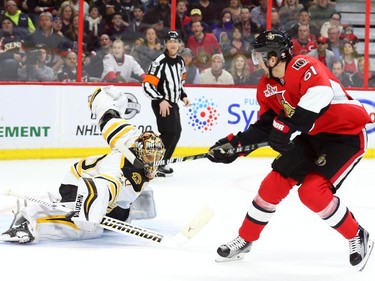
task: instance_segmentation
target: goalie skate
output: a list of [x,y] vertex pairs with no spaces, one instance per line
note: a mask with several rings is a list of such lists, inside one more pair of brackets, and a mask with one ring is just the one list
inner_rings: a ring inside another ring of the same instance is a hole
[[[17,201],[17,211],[13,211],[14,215],[14,218],[9,229],[0,235],[0,241],[7,242],[17,242],[22,244],[30,242],[32,242],[35,238],[32,233],[30,229],[29,223],[20,213],[20,203],[18,199]],[[25,201],[25,205],[26,207],[26,203]]]
[[357,235],[353,238],[349,240],[350,260],[351,265],[356,266],[360,272],[361,271],[365,268],[365,267],[373,249],[374,243],[373,241],[369,239],[369,234],[365,229],[360,226]]
[[217,250],[217,254],[218,254],[217,258],[214,260],[217,262],[224,262],[240,260],[244,258],[245,254],[249,252],[251,249],[252,243],[250,242],[246,242],[242,237],[238,236],[236,238],[229,242],[220,246]]

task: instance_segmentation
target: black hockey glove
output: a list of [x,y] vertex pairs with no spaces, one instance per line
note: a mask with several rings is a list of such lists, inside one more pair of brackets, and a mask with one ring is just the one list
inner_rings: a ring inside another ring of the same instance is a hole
[[292,141],[290,140],[291,136],[295,131],[291,126],[285,119],[281,113],[279,116],[274,118],[273,123],[273,127],[269,136],[269,140],[268,142],[271,148],[280,153],[284,153],[292,149],[294,145]]
[[209,154],[207,158],[211,161],[217,163],[223,163],[227,164],[231,163],[236,160],[239,155],[236,153],[227,153],[227,151],[236,147],[240,144],[239,139],[236,135],[231,134],[223,138],[218,140],[209,150]]

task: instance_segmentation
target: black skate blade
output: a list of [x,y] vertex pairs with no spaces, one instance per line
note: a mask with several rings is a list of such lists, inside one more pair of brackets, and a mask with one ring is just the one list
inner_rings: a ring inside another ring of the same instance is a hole
[[229,258],[227,257],[223,257],[219,255],[218,254],[215,260],[215,262],[221,263],[224,262],[230,262],[242,260],[245,256],[246,253],[241,253],[239,254],[238,254],[234,256]]
[[374,241],[370,240],[368,240],[367,251],[367,253],[363,260],[355,267],[357,267],[359,271],[363,271],[365,267],[372,252],[374,245]]

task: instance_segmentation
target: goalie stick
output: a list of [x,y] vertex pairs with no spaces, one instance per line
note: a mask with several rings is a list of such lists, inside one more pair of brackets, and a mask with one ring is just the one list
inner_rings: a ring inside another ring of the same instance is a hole
[[[169,236],[156,232],[115,219],[105,216],[103,218],[99,225],[101,227],[108,230],[135,237],[148,240],[163,245],[178,245],[186,242],[200,232],[201,229],[209,222],[213,215],[213,210],[208,207],[204,207],[191,219],[187,225],[183,228],[174,236]],[[9,189],[3,193],[4,195],[16,197],[27,201],[53,208],[53,209],[68,213],[72,212],[73,210],[58,203],[49,202],[33,197],[15,192]]]
[[[194,155],[193,155],[182,157],[166,159],[143,165],[146,167],[157,166],[163,166],[168,164],[182,162],[191,160],[195,160],[205,158],[211,153],[207,152],[209,153],[205,153]],[[249,145],[241,146],[227,150],[225,152],[226,154],[239,153],[251,151],[263,147],[268,146],[268,142],[261,142],[263,143],[258,143]]]

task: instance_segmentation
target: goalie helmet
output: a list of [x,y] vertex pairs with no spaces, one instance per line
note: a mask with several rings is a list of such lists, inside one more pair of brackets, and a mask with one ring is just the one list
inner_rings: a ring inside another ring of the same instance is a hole
[[[135,151],[137,158],[141,160],[143,163],[148,164],[156,162],[162,160],[164,156],[165,150],[164,145],[162,141],[155,133],[151,132],[145,132],[136,139],[134,143],[135,147]],[[157,166],[151,166],[145,168],[145,173],[148,178],[151,179],[155,177],[157,169]]]
[[[278,30],[271,29],[263,32],[256,38],[253,44],[254,49],[253,52],[260,53],[262,54],[262,59],[266,62],[270,56],[276,56],[280,60],[286,60],[292,56],[292,52],[293,44],[290,37],[286,32]],[[254,61],[254,55],[253,58]]]

